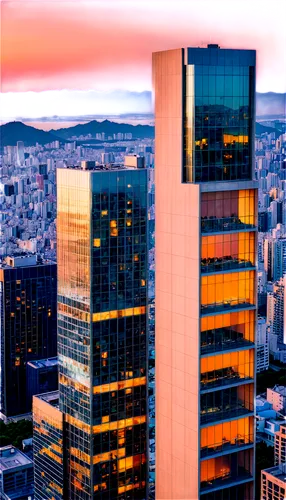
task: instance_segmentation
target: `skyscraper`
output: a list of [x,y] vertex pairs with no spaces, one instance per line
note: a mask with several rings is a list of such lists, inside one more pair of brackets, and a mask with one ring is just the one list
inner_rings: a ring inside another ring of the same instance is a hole
[[22,141],[17,141],[17,164],[20,166],[24,165],[25,160],[24,147],[24,142]]
[[52,262],[37,263],[36,255],[22,255],[24,256],[7,257],[0,267],[0,396],[0,412],[6,417],[22,414],[31,411],[31,400],[27,398],[27,379],[26,374],[28,362],[54,356],[56,351],[56,264]]
[[[111,500],[116,499],[146,499],[147,399],[146,388],[147,360],[147,173],[145,169],[119,168],[102,170],[84,164],[82,169],[58,169],[57,179],[58,207],[57,227],[58,235],[58,331],[59,395],[48,395],[34,399],[35,457],[35,488],[37,500],[44,497]],[[57,481],[52,481],[48,472],[54,463],[57,468]],[[41,439],[41,433],[45,434],[45,441]]]
[[256,282],[257,183],[253,181],[254,155],[254,136],[255,52],[244,50],[225,50],[210,44],[207,48],[188,48],[155,53],[153,57],[153,78],[155,94],[155,174],[156,196],[156,486],[157,499],[253,500],[254,464],[254,429]]

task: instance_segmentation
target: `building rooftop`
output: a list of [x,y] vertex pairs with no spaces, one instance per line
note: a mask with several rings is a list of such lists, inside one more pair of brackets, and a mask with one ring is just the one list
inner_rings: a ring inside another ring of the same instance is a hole
[[52,357],[54,358],[50,358],[33,361],[28,362],[28,365],[32,366],[34,368],[38,369],[48,367],[57,366],[58,364],[58,358],[56,357]]
[[25,466],[33,465],[33,462],[23,453],[12,445],[8,445],[0,448],[0,471],[8,470],[20,467]]
[[39,266],[55,264],[55,262],[49,260],[45,260],[41,258],[38,259],[37,254],[29,254],[24,252],[13,256],[7,256],[0,264],[0,269],[8,269],[24,267]]
[[[81,171],[102,172],[106,171],[110,172],[111,171],[128,171],[141,170],[145,168],[144,166],[139,167],[129,165],[117,164],[113,163],[107,164],[98,164],[93,161],[82,161],[80,166],[76,165],[62,166],[58,169],[67,169]],[[137,159],[141,157],[134,155],[130,155],[129,158]]]
[[58,391],[54,391],[42,394],[36,395],[36,397],[49,404],[54,407],[58,408],[59,406],[59,391],[57,390]]
[[278,393],[282,396],[286,397],[286,386],[275,385],[272,390]]
[[280,464],[280,465],[269,468],[264,470],[266,472],[270,474],[276,478],[284,482],[286,482],[286,464]]

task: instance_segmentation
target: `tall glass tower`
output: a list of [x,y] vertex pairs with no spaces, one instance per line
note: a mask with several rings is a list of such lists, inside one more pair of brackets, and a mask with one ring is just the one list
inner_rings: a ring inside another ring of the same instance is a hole
[[254,463],[255,334],[256,314],[256,242],[257,220],[257,183],[253,180],[254,156],[255,52],[246,50],[223,50],[214,44],[204,48],[190,48],[160,52],[153,54],[153,77],[155,96],[156,276],[156,493],[157,499],[253,500]]
[[[144,168],[90,169],[87,161],[82,168],[58,169],[57,177],[58,209],[57,225],[58,239],[58,327],[59,397],[53,395],[34,398],[35,446],[35,478],[36,498],[101,499],[146,499],[146,482],[147,396],[146,392],[147,356],[147,172]],[[58,473],[50,477],[53,465]]]

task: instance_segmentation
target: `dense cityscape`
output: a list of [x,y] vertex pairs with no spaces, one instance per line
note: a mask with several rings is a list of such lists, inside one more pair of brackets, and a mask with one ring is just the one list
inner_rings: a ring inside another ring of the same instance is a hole
[[[155,458],[155,420],[155,373],[156,345],[163,346],[159,358],[167,357],[161,309],[168,286],[163,281],[163,260],[158,275],[158,339],[155,346],[155,215],[155,170],[170,165],[161,150],[157,168],[153,126],[148,137],[136,137],[135,132],[80,134],[46,143],[27,144],[18,136],[14,144],[2,144],[0,160],[0,378],[0,499],[12,499],[154,499],[158,476],[163,496],[167,458],[160,453],[160,471]],[[235,213],[235,199],[229,213],[211,214],[211,188],[202,193],[200,273],[210,288],[212,276],[233,276],[232,286],[239,282],[239,297],[234,305],[235,288],[227,299],[222,295],[201,303],[201,319],[209,321],[201,332],[201,427],[191,429],[200,433],[201,461],[200,498],[207,500],[249,499],[284,500],[286,492],[286,119],[264,119],[256,123],[255,138],[247,128],[250,96],[246,93],[239,102],[241,115],[229,117],[211,95],[207,108],[201,92],[201,103],[196,102],[196,128],[201,134],[192,139],[186,134],[186,149],[201,167],[193,172],[187,170],[185,182],[216,184],[244,182],[243,192],[258,190],[256,215],[246,194],[240,204],[241,215]],[[213,137],[211,127],[222,128],[226,119],[228,131],[224,131],[224,173],[236,168],[232,159],[236,153],[238,169],[228,177],[218,177],[204,166],[212,162],[211,140],[217,145],[220,139]],[[170,411],[162,380],[169,378],[160,365],[158,426],[163,426],[164,413]],[[247,170],[247,149],[252,139],[255,150],[254,185]],[[156,190],[156,202],[162,213],[169,186],[166,179]],[[231,323],[213,327],[211,318],[231,317]],[[162,252],[163,239],[161,214],[157,252]],[[245,405],[239,409],[232,404],[238,392]],[[218,402],[221,392],[229,393],[230,404]],[[157,438],[161,449],[167,437],[167,431]],[[234,152],[234,142],[243,144],[243,153]],[[210,129],[208,139],[204,138],[206,120]],[[253,62],[243,62],[242,68],[256,66]],[[233,78],[248,77],[238,70]],[[157,498],[178,498],[179,485],[174,496]],[[232,467],[238,467],[236,476],[232,475]],[[69,472],[62,466],[66,459]],[[92,434],[102,436],[97,442]],[[176,222],[179,211],[172,214]],[[215,45],[207,50],[219,50]]]

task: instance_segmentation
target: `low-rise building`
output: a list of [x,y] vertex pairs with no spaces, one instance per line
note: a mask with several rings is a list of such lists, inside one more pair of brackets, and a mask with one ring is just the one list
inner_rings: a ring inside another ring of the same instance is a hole
[[32,399],[33,395],[35,395],[49,392],[54,391],[58,389],[58,357],[49,358],[40,360],[31,361],[27,363],[27,398],[29,407],[32,407]]
[[286,464],[283,464],[266,469],[261,471],[261,500],[285,500],[286,496]]
[[286,409],[286,387],[284,386],[276,385],[272,388],[274,389],[268,388],[267,389],[267,401],[273,405],[273,408],[277,413]]
[[32,500],[34,497],[34,487],[33,466],[33,462],[23,453],[12,445],[11,445],[0,448],[0,500]]

